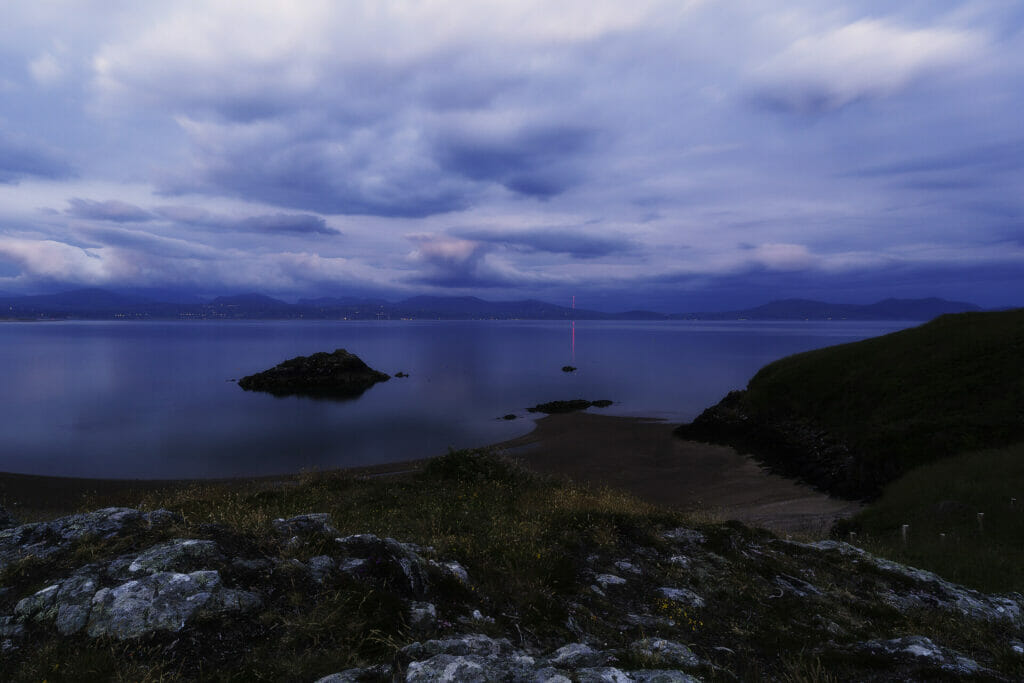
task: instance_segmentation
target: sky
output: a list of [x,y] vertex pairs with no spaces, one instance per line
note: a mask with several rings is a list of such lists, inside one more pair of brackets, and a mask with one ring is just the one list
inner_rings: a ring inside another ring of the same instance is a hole
[[0,293],[30,294],[82,287],[199,296],[257,292],[292,300],[312,296],[475,295],[492,301],[531,298],[601,310],[645,309],[672,312],[737,308],[791,296],[846,303],[937,296],[993,307],[1024,305],[1024,8],[1017,0],[908,1],[548,0],[267,1],[5,0],[0,30]]

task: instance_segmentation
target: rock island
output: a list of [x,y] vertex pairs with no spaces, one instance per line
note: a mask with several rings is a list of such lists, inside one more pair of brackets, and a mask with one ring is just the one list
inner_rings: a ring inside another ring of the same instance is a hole
[[246,391],[261,391],[270,393],[276,396],[299,395],[330,397],[356,397],[376,383],[389,380],[390,376],[371,368],[357,356],[343,349],[337,349],[333,353],[321,352],[306,356],[300,356],[287,360],[268,370],[244,377],[239,382],[239,386]]

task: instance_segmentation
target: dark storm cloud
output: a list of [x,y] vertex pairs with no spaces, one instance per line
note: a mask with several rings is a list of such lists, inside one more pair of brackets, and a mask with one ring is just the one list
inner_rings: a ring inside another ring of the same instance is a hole
[[78,198],[73,198],[68,201],[69,207],[65,213],[78,218],[118,222],[145,222],[153,219],[153,215],[140,207],[132,204],[116,200],[97,201]]
[[[169,193],[186,192],[217,192],[292,208],[335,214],[417,218],[464,209],[469,204],[464,192],[456,190],[438,176],[436,167],[424,162],[413,169],[384,169],[384,182],[369,183],[366,176],[372,173],[371,150],[356,155],[336,154],[329,138],[314,142],[302,141],[280,144],[255,142],[206,155],[203,164],[207,169],[202,175],[202,183],[184,182],[168,188]],[[381,149],[382,160],[387,154]]]
[[306,214],[287,214],[279,213],[252,217],[243,219],[235,223],[235,229],[242,231],[266,233],[286,233],[336,235],[337,231],[328,227],[323,217]]
[[593,259],[608,256],[626,254],[636,250],[637,245],[631,241],[623,238],[601,236],[597,234],[580,231],[553,228],[551,229],[534,229],[522,231],[460,230],[453,232],[456,236],[471,240],[490,243],[528,252],[546,252],[558,254],[565,254],[576,259]]
[[280,213],[259,215],[242,218],[236,218],[214,213],[194,207],[184,206],[165,206],[155,209],[155,213],[164,218],[177,223],[200,227],[214,228],[224,231],[274,234],[340,235],[339,231],[329,227],[322,217],[309,214],[294,214]]
[[438,162],[446,170],[474,180],[496,182],[519,194],[545,198],[560,194],[580,180],[579,158],[593,146],[597,136],[593,129],[576,125],[561,124],[543,126],[519,131],[507,136],[490,138],[483,136],[453,134],[440,139],[436,148]]
[[20,135],[12,134],[0,128],[0,184],[15,184],[26,177],[34,177],[48,179],[59,179],[70,178],[75,174],[70,164],[57,152],[44,145],[32,141]]

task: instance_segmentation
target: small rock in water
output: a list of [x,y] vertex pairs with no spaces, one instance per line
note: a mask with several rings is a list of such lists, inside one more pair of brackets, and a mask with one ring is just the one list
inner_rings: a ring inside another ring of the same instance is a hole
[[387,381],[390,377],[369,367],[359,358],[343,349],[337,349],[332,353],[320,352],[307,357],[300,356],[287,360],[268,370],[244,377],[237,384],[246,391],[263,391],[277,396],[296,395],[348,398],[356,397],[378,382]]
[[575,367],[570,365],[566,365],[561,368],[562,372],[569,373],[574,372],[578,369]]

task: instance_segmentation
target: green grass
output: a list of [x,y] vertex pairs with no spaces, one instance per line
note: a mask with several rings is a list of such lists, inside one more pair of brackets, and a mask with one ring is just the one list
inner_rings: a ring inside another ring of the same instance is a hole
[[826,348],[787,357],[764,367],[752,378],[742,400],[748,413],[773,419],[798,419],[814,425],[847,443],[876,480],[883,484],[913,467],[962,452],[1007,445],[1024,439],[1024,309],[1005,312],[969,313],[942,316],[922,326],[863,341]]
[[[951,457],[917,468],[885,488],[882,496],[857,516],[837,529],[838,535],[845,537],[851,529],[858,534],[857,543],[871,551],[896,561],[931,570],[950,580],[986,592],[1024,591],[1024,488],[1024,443],[1015,446]],[[902,540],[901,526],[909,525],[906,544]],[[980,512],[984,514],[981,525],[976,515]]]

